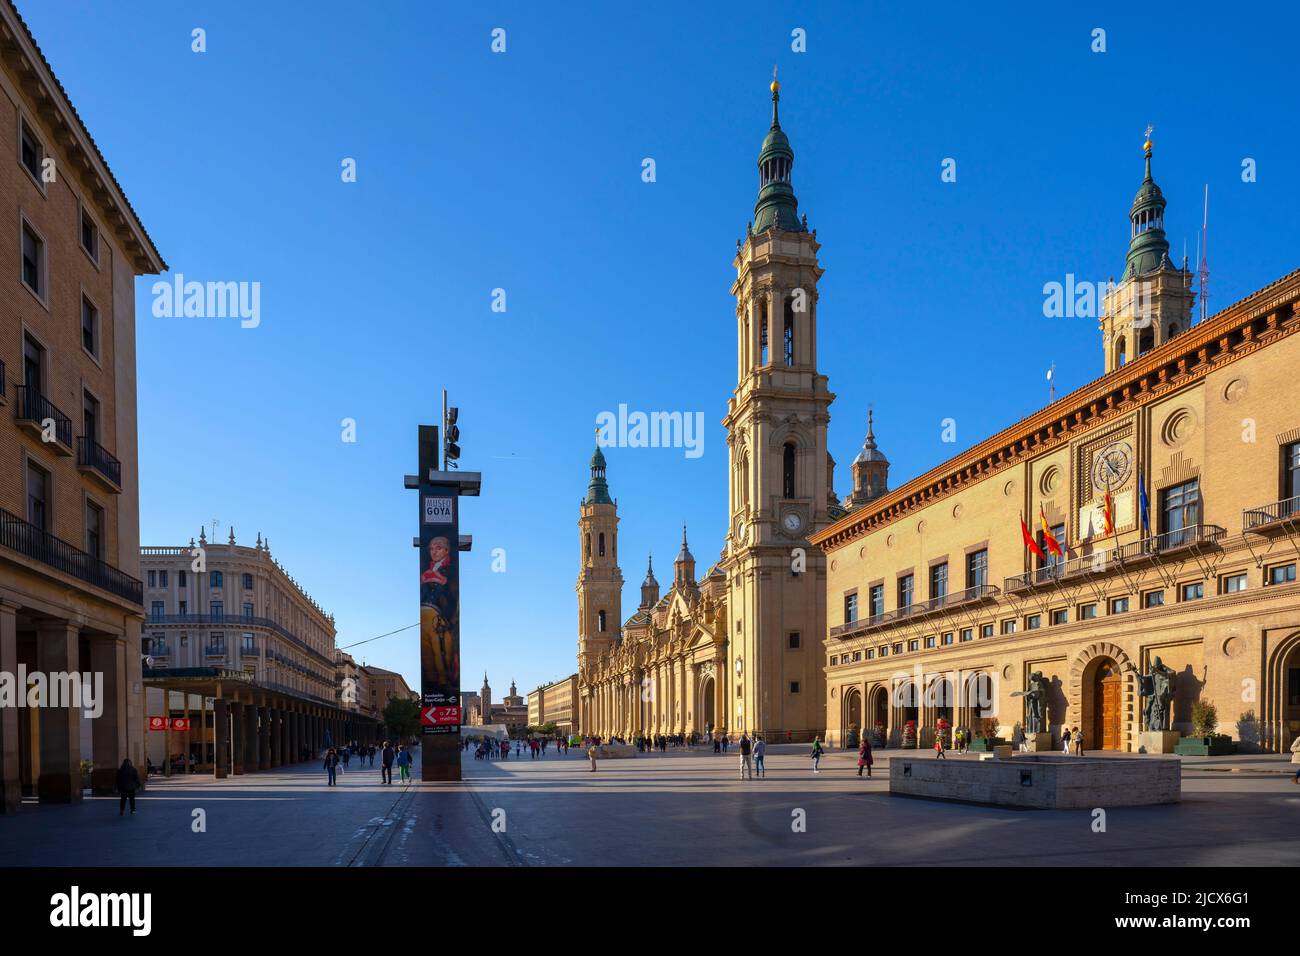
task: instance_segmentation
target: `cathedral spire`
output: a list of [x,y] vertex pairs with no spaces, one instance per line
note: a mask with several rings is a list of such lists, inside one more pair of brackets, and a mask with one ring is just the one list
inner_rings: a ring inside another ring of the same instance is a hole
[[683,525],[682,547],[674,563],[674,585],[680,587],[695,587],[695,560],[689,549],[687,541],[686,524]]
[[606,460],[598,444],[590,461],[591,478],[589,484],[587,494],[584,500],[583,504],[613,504],[612,500],[609,495],[606,477]]
[[648,561],[647,573],[641,585],[641,608],[649,608],[658,602],[660,591],[660,585],[654,575],[651,555]]
[[791,184],[791,173],[794,155],[788,139],[779,123],[779,83],[776,79],[774,69],[774,77],[770,87],[772,96],[772,123],[760,149],[758,164],[760,175],[760,189],[755,208],[753,232],[760,234],[773,227],[790,232],[806,231],[797,214],[798,203]]

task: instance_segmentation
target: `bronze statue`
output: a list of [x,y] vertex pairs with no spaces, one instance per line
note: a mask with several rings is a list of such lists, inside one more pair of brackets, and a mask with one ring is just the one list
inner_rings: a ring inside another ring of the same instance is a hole
[[1151,672],[1144,676],[1131,662],[1127,668],[1137,673],[1139,684],[1139,693],[1145,700],[1143,715],[1144,728],[1149,731],[1165,731],[1170,730],[1171,705],[1175,695],[1176,672],[1164,664],[1158,655],[1151,666]]
[[1022,691],[1013,692],[1011,696],[1023,696],[1026,700],[1026,708],[1025,729],[1028,734],[1045,733],[1047,696],[1047,684],[1044,680],[1041,671],[1035,671],[1030,674],[1027,689]]

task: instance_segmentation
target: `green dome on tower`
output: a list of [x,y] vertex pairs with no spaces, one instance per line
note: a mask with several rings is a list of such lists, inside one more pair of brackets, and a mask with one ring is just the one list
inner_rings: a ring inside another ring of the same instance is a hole
[[1148,137],[1144,144],[1145,164],[1145,178],[1136,194],[1130,211],[1131,229],[1131,239],[1125,267],[1125,275],[1142,275],[1157,269],[1168,259],[1169,246],[1163,226],[1166,203],[1161,190],[1152,177],[1151,160],[1153,145],[1148,128]]
[[606,477],[606,460],[598,444],[590,461],[591,477],[586,495],[582,504],[614,504],[609,495]]
[[794,155],[787,136],[780,127],[778,110],[780,85],[774,77],[771,85],[772,99],[772,124],[762,144],[758,158],[758,166],[760,173],[760,189],[755,207],[754,232],[761,233],[772,227],[791,232],[806,231],[797,214],[798,203],[791,184],[791,173]]

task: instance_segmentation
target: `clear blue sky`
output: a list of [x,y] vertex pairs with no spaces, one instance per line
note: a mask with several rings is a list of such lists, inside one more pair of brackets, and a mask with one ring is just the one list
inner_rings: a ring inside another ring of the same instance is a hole
[[[610,449],[609,481],[620,507],[626,614],[634,607],[647,550],[656,552],[664,581],[685,520],[701,570],[717,558],[726,524],[725,402],[736,382],[732,255],[756,200],[756,152],[768,125],[770,68],[781,66],[783,124],[795,149],[794,188],[823,247],[818,358],[835,394],[830,439],[842,495],[871,401],[895,485],[1046,403],[1045,369],[1055,361],[1062,392],[1100,375],[1101,353],[1095,320],[1043,318],[1043,283],[1120,274],[1128,238],[1127,210],[1142,177],[1141,133],[1155,123],[1155,175],[1169,201],[1167,228],[1174,253],[1194,252],[1204,183],[1210,184],[1211,306],[1219,309],[1300,265],[1293,12],[1105,4],[1086,14],[960,4],[668,4],[579,6],[394,3],[101,3],[19,0],[20,8],[167,261],[189,278],[262,282],[261,327],[242,330],[235,320],[153,318],[147,278],[137,285],[142,542],[181,544],[213,518],[248,542],[260,529],[291,573],[336,617],[342,646],[417,621],[416,500],[401,478],[416,468],[416,425],[436,420],[443,385],[460,407],[465,467],[484,472],[484,495],[462,509],[476,548],[463,562],[463,687],[476,688],[486,668],[498,697],[516,677],[522,692],[575,669],[577,517],[598,412],[619,407],[705,413],[704,456],[688,461],[680,449]],[[418,676],[415,630],[357,649],[365,661]],[[958,420],[957,445],[940,442],[943,418]],[[357,159],[358,183],[340,182],[342,158]],[[190,52],[192,28],[207,29],[207,53]],[[357,419],[357,443],[340,441],[342,418]],[[1106,29],[1107,53],[1090,52],[1092,28]],[[491,312],[491,289],[506,289],[508,312]],[[1258,182],[1240,181],[1244,157],[1258,161]],[[506,573],[490,572],[492,548],[506,549]],[[655,158],[658,182],[641,182],[642,158]],[[957,182],[940,182],[943,158],[957,160]],[[506,29],[507,53],[490,52],[494,27]],[[807,53],[791,52],[792,29],[806,29]]]

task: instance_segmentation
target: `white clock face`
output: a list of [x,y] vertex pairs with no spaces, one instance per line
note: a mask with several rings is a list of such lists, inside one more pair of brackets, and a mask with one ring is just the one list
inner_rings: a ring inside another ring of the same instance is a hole
[[797,533],[802,526],[802,519],[797,513],[791,512],[784,515],[782,522],[783,526],[787,532],[793,533]]
[[747,527],[744,520],[737,521],[735,535],[738,542],[743,544],[746,537]]
[[1103,447],[1094,458],[1092,475],[1094,486],[1098,492],[1118,489],[1126,483],[1131,473],[1133,460],[1131,447],[1127,442],[1117,441]]

